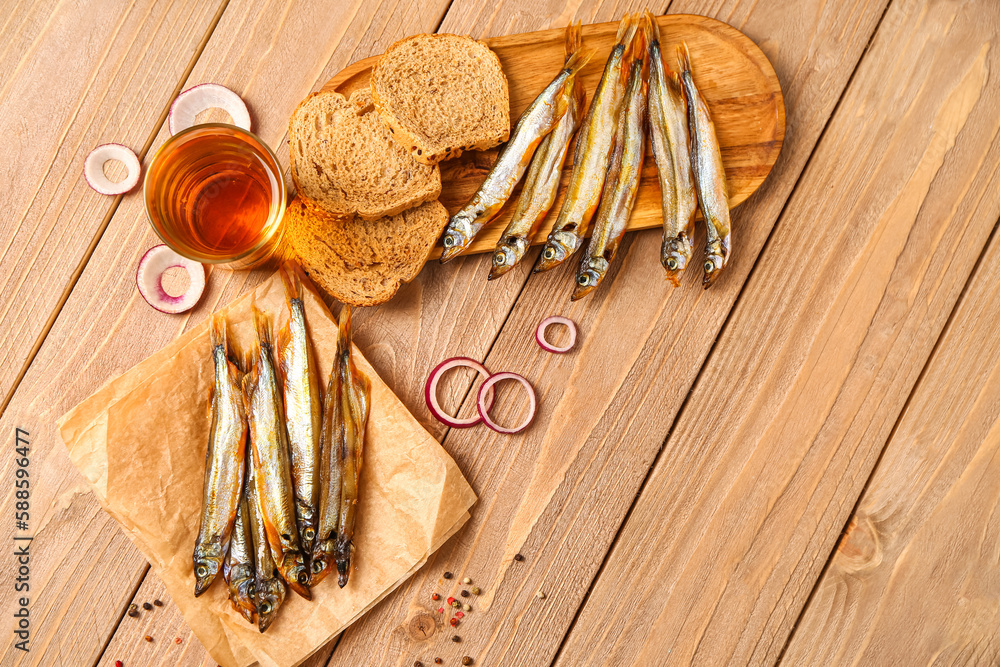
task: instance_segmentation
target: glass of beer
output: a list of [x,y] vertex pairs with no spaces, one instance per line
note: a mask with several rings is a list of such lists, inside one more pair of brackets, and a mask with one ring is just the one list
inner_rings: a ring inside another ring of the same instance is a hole
[[245,269],[260,265],[273,255],[281,242],[286,193],[282,171],[272,150],[254,134],[235,126],[221,123],[208,123],[191,127],[171,137],[158,150],[151,161],[144,180],[144,198],[146,213],[154,230],[164,243],[183,256],[202,263],[211,263],[231,269]]

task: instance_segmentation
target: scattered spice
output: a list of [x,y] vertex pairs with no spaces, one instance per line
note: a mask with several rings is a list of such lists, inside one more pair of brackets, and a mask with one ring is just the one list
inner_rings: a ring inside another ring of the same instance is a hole
[[458,601],[457,600],[452,602],[451,606],[455,608],[459,608],[463,605]]
[[462,581],[465,584],[470,584],[471,582],[471,578],[467,577],[464,577]]
[[457,612],[456,612],[455,616],[458,618],[462,618],[464,617],[464,613],[461,611]]
[[116,660],[115,663],[115,667],[123,667],[123,664],[121,660]]
[[480,593],[480,589],[477,587],[472,587],[471,592],[475,595],[479,595]]
[[179,637],[178,636],[175,640],[176,645],[177,644],[181,644],[182,642],[181,638]]
[[139,612],[136,610],[130,609],[127,614],[131,617],[136,618],[139,616]]
[[412,667],[423,667],[423,664],[419,660],[414,662],[414,666]]
[[455,635],[452,637],[452,641],[457,643],[461,641],[461,639],[459,635]]
[[154,599],[153,604],[158,607],[162,607],[163,605],[162,601],[161,601],[158,599]]
[[435,664],[442,664],[443,660],[439,657],[435,657],[434,660]]
[[152,605],[148,602],[144,602],[142,605],[143,609],[148,611],[152,609]]
[[153,642],[153,638],[151,636],[147,635],[145,637],[144,635],[144,640],[148,642]]
[[448,597],[446,601],[447,603],[447,604],[451,605],[455,602],[455,598],[453,597]]
[[463,656],[462,661],[462,665],[472,665],[473,663],[473,659],[469,656]]
[[460,594],[463,597],[468,597],[470,594],[468,590],[465,590],[463,589]]
[[431,597],[433,599],[431,600],[437,601],[441,599],[441,596],[437,593],[433,593]]
[[450,625],[453,627],[457,627],[459,624],[459,619],[454,617],[450,619]]
[[444,576],[445,579],[451,579],[453,576],[454,575],[450,572],[448,572],[446,571],[443,576]]
[[471,606],[467,604],[464,604],[462,608],[463,608],[464,611],[471,611]]
[[522,554],[518,553],[514,555],[514,559],[515,561],[520,562],[524,560],[524,556]]
[[444,612],[444,608],[442,607],[437,610],[438,612],[443,614]]
[[536,594],[536,598],[541,599],[545,599],[546,596],[544,592],[542,591],[538,591]]

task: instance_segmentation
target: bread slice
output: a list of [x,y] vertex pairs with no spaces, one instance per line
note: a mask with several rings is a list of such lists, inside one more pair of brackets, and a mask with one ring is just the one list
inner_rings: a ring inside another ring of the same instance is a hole
[[296,196],[285,213],[286,234],[293,253],[313,282],[339,301],[357,306],[370,306],[384,303],[393,297],[403,283],[411,281],[418,275],[448,220],[447,209],[435,200],[393,216],[369,222],[357,216],[336,216],[314,207]]
[[432,164],[456,157],[466,150],[485,150],[506,141],[510,133],[510,113],[508,84],[497,56],[483,43],[467,37],[448,34],[425,34],[400,40],[389,48],[374,67],[371,77],[371,90],[375,105],[398,141],[408,148],[419,163]]
[[405,149],[392,139],[389,129],[376,112],[368,90],[358,90],[348,100],[338,93],[315,93],[306,98],[291,115],[289,133],[292,178],[300,196],[333,213],[343,215],[358,215],[368,220],[395,215],[407,209],[437,198],[441,191],[440,171],[437,167],[419,163]]

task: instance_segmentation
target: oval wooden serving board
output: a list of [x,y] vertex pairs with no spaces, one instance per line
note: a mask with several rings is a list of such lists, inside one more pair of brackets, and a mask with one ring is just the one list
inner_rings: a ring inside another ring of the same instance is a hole
[[[767,58],[749,38],[728,24],[706,17],[691,15],[669,15],[656,18],[661,28],[662,50],[670,67],[675,70],[675,46],[685,41],[691,51],[694,79],[708,102],[720,142],[727,178],[730,208],[742,203],[761,185],[776,161],[783,142],[785,126],[784,103],[778,79]],[[565,28],[483,39],[498,56],[509,83],[511,117],[514,122],[557,73],[564,60]],[[453,215],[471,198],[496,160],[499,148],[483,152],[466,152],[458,159],[442,162],[442,202]],[[618,22],[582,26],[583,46],[596,52],[581,74],[589,104],[615,40]],[[659,227],[662,223],[660,195],[655,162],[648,150],[629,230]],[[331,79],[322,89],[347,95],[369,84],[371,70],[379,56],[355,62]],[[491,252],[510,219],[519,190],[515,192],[501,214],[478,234],[467,253]],[[571,157],[564,168],[559,198],[533,240],[535,244],[543,243],[557,216],[571,167]],[[431,257],[441,254],[438,246]]]

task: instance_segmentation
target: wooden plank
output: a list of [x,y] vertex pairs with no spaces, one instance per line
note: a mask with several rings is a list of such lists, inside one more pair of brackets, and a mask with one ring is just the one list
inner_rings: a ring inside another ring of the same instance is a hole
[[103,220],[118,206],[119,198],[102,196],[89,188],[83,176],[83,162],[93,147],[106,142],[124,143],[141,155],[152,139],[151,132],[214,20],[221,3],[187,0],[165,3],[150,0],[83,3],[20,0],[6,5],[0,35],[0,132],[11,145],[0,168],[0,207],[6,214],[0,222],[0,402],[7,395]]
[[1000,213],[998,118],[995,110],[1000,82],[988,74],[1000,66],[996,49],[997,16],[986,2],[961,4],[898,0],[892,4],[701,375],[564,646],[558,664],[762,664],[775,662]]
[[[181,317],[154,312],[135,291],[134,270],[143,251],[159,242],[146,223],[139,194],[126,196],[0,422],[0,430],[11,434],[17,425],[35,435],[32,463],[34,552],[31,614],[40,620],[33,633],[34,649],[26,656],[12,647],[11,635],[4,636],[0,656],[2,664],[60,664],[61,656],[72,655],[93,663],[130,598],[146,563],[90,495],[82,477],[73,469],[55,428],[55,419],[110,379],[129,368],[262,277],[266,272],[213,272],[199,308]],[[351,60],[382,51],[405,31],[434,30],[447,3],[377,3],[359,0],[333,5],[322,1],[232,0],[186,85],[213,80],[236,90],[248,103],[257,130],[288,164],[283,139],[292,108],[311,90],[317,88]],[[0,586],[12,587],[11,570],[0,571]],[[9,493],[0,504],[9,517],[15,500]],[[13,457],[4,456],[3,474],[11,474]],[[164,128],[153,143],[154,150],[167,136]],[[5,524],[0,534],[9,539],[13,526]],[[435,304],[446,307],[449,300],[435,296]],[[412,303],[399,308],[404,315]],[[71,223],[63,218],[60,229]],[[89,578],[78,579],[80,570]],[[412,286],[411,295],[422,286]]]
[[[738,206],[757,190],[770,172],[780,152],[785,131],[784,106],[778,79],[763,53],[749,38],[725,23],[704,16],[670,15],[657,18],[670,67],[677,68],[672,46],[684,42],[690,48],[696,84],[714,111],[714,123],[722,150],[730,207]],[[509,87],[511,118],[516,120],[548,84],[565,61],[565,27],[484,39],[500,60]],[[442,193],[440,200],[453,215],[469,202],[496,161],[500,149],[483,152],[471,152],[441,164]],[[634,206],[626,228],[631,231],[662,227],[662,203],[655,160],[650,152],[646,157]],[[583,46],[595,54],[580,72],[579,78],[590,100],[597,87],[617,36],[617,21],[582,26]],[[348,95],[370,85],[370,74],[380,55],[355,63],[338,74],[322,88]],[[493,251],[500,236],[512,218],[514,206],[509,204],[470,244],[465,255]],[[532,239],[533,245],[544,243],[557,217],[555,213],[545,219]],[[561,189],[554,209],[557,213],[571,173],[571,159],[563,168]],[[440,257],[440,244],[432,254],[432,258]]]
[[792,638],[783,660],[784,664],[997,664],[1000,660],[996,639],[1000,582],[997,552],[996,508],[1000,502],[1000,420],[1000,338],[996,335],[995,318],[1000,306],[1000,237],[994,237],[896,428],[851,521]]
[[[658,258],[660,235],[651,231],[628,236],[608,285],[582,301],[569,305],[573,267],[531,277],[486,360],[488,369],[524,372],[539,393],[540,409],[533,427],[518,437],[493,436],[481,428],[449,433],[445,443],[481,497],[469,523],[417,576],[345,633],[330,665],[410,664],[441,656],[447,665],[468,654],[479,664],[549,665],[676,413],[819,136],[881,14],[881,5],[814,2],[791,14],[782,2],[725,2],[708,12],[725,18],[764,47],[782,82],[790,120],[784,154],[764,187],[736,212],[734,227],[740,238],[728,273],[710,290],[701,290],[693,273],[674,291],[664,280]],[[443,27],[483,34],[479,24],[503,26],[525,13],[540,17],[540,25],[563,25],[572,18],[560,3],[478,4],[455,2]],[[430,594],[452,595],[463,586],[441,578],[444,570],[471,577],[482,592],[459,627],[460,643],[451,643],[452,629],[437,616]],[[568,355],[546,355],[532,340],[539,319],[554,312],[572,317],[581,329],[576,349]],[[497,411],[498,419],[514,419],[513,408]],[[609,20],[632,8],[616,5]],[[512,561],[518,551],[527,557],[523,562]],[[543,601],[534,596],[539,589],[547,594]],[[683,2],[670,10],[688,11]]]

